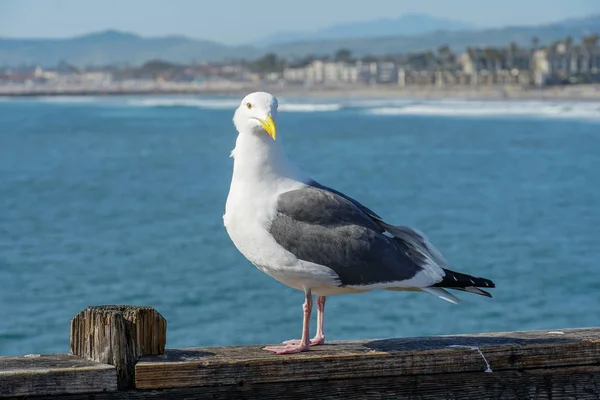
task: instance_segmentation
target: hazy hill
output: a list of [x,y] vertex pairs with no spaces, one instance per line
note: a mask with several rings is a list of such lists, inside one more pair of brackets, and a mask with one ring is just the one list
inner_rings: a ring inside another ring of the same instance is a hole
[[591,34],[600,34],[600,15],[583,18],[566,20],[550,24],[535,26],[511,26],[500,28],[453,31],[439,31],[413,36],[392,36],[373,38],[335,40],[324,41],[287,43],[286,44],[270,46],[269,50],[285,57],[301,57],[307,54],[328,55],[341,48],[347,48],[357,55],[375,54],[394,54],[417,51],[434,50],[443,45],[448,45],[455,51],[460,52],[470,46],[507,46],[511,42],[516,42],[519,46],[530,47],[534,36],[539,39],[539,45],[549,45],[568,36],[577,41],[583,36]]
[[[468,46],[506,46],[511,40],[522,46],[530,46],[532,37],[538,37],[542,46],[569,36],[578,41],[580,37],[593,33],[600,34],[600,15],[567,20],[540,26],[518,26],[493,29],[473,29],[451,30],[447,25],[446,30],[418,34],[390,35],[373,38],[366,37],[279,43],[265,47],[241,46],[229,46],[215,42],[179,36],[171,36],[151,38],[115,31],[108,31],[64,39],[26,39],[0,38],[0,66],[12,66],[28,64],[38,64],[44,66],[52,66],[64,60],[77,66],[119,64],[140,65],[149,60],[160,59],[175,63],[185,63],[259,57],[267,52],[274,52],[281,56],[295,58],[310,54],[321,55],[330,55],[340,48],[347,48],[357,55],[371,55],[394,54],[414,51],[433,50],[442,45],[449,45],[456,52],[461,52]],[[405,28],[392,27],[390,21],[380,23],[380,27],[376,28],[377,22],[362,22],[365,28],[361,32],[366,36],[395,29],[406,29],[414,33],[416,28],[407,23]],[[355,34],[350,27],[354,24],[344,24],[325,30],[320,34],[341,35]],[[421,29],[430,29],[438,23],[452,24],[452,21],[436,20],[428,17],[421,21],[430,21],[429,25],[424,23]]]
[[453,31],[474,29],[476,26],[461,22],[429,16],[425,14],[411,13],[395,18],[360,21],[339,24],[320,30],[313,32],[284,32],[269,36],[258,43],[260,45],[273,45],[294,42],[300,42],[328,40],[334,40],[358,38],[370,38],[386,36],[414,36],[441,30]]
[[54,65],[62,60],[80,66],[90,65],[127,64],[137,65],[153,59],[163,59],[172,62],[188,63],[194,61],[211,61],[224,59],[253,57],[257,55],[257,50],[246,46],[234,47],[210,41],[193,39],[181,36],[169,36],[152,38],[116,31],[106,31],[65,39],[22,39],[0,38],[0,65],[38,64],[45,65]]

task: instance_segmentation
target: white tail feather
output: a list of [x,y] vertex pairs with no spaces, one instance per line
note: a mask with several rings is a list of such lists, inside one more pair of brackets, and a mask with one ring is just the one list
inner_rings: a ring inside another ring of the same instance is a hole
[[476,287],[470,286],[463,289],[467,292],[468,292],[472,293],[486,296],[487,294],[478,288]]
[[421,288],[421,290],[445,300],[454,304],[458,304],[460,301],[460,299],[445,290],[441,288],[435,287],[424,287],[426,288]]

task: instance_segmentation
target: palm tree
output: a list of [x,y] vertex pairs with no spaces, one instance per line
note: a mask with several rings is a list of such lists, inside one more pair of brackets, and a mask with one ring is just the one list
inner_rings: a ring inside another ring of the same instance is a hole
[[593,35],[589,35],[582,38],[582,43],[586,48],[590,48],[596,46],[598,42],[599,38],[599,35],[595,34],[591,34]]
[[256,72],[261,73],[282,72],[285,65],[284,60],[278,59],[275,53],[268,53],[256,60],[251,64],[251,69]]
[[510,68],[514,68],[515,66],[515,62],[516,54],[518,50],[518,46],[516,42],[512,41],[509,46],[509,58],[508,67]]
[[574,53],[572,47],[573,43],[573,39],[571,36],[567,36],[564,42],[566,49],[565,48],[566,54],[564,60],[564,69],[566,74],[569,75],[571,70],[572,60]]
[[448,45],[443,45],[437,48],[438,57],[440,60],[442,65],[445,65],[453,62],[454,58],[454,55]]
[[366,55],[362,57],[361,60],[364,63],[369,63],[376,62],[378,61],[378,57],[371,55]]
[[564,42],[566,47],[567,47],[567,51],[572,46],[573,42],[573,38],[571,36],[567,36]]
[[334,56],[334,60],[338,62],[342,62],[347,63],[352,61],[352,57],[351,52],[349,49],[343,48],[337,51]]
[[588,74],[591,74],[593,48],[598,44],[599,35],[594,34],[583,37],[581,40],[586,54],[585,60],[585,64],[588,64],[586,69]]
[[532,45],[534,50],[538,50],[537,49],[539,42],[539,38],[537,36],[533,36],[531,42],[532,40]]
[[496,49],[492,48],[485,48],[483,52],[485,59],[486,68],[489,70],[493,70],[497,69],[497,65],[499,58],[499,53]]
[[427,61],[428,66],[429,66],[435,63],[435,56],[433,52],[432,51],[428,51],[424,53]]

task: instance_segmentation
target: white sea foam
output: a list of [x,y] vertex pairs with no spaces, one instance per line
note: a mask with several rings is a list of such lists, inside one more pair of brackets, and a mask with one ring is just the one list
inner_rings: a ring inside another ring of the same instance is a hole
[[133,106],[152,107],[192,107],[210,109],[234,109],[239,105],[239,101],[224,99],[207,99],[185,98],[162,98],[135,99],[130,100],[128,104]]
[[[240,104],[239,100],[227,99],[208,99],[186,98],[151,98],[147,99],[133,99],[128,102],[128,105],[146,107],[193,107],[207,109],[229,109],[233,110]],[[284,112],[324,112],[337,111],[342,108],[342,104],[332,103],[319,104],[317,103],[284,103],[279,105],[279,111]]]
[[397,107],[388,106],[364,109],[365,114],[384,116],[403,115],[426,115],[472,117],[509,116],[525,116],[529,117],[587,119],[600,120],[600,102],[549,102],[535,101],[525,102],[519,101],[507,102],[483,101],[479,102],[473,101],[430,101]]
[[328,112],[337,111],[342,108],[342,104],[314,104],[292,103],[285,103],[279,105],[278,110],[285,112]]
[[415,103],[415,100],[401,99],[365,99],[363,100],[351,100],[344,103],[346,107],[353,108],[368,108],[391,107],[399,107]]
[[71,104],[76,103],[88,103],[95,102],[99,99],[93,96],[50,96],[46,97],[33,97],[32,100],[47,103]]
[[[443,100],[388,99],[344,99],[338,98],[322,102],[306,100],[280,99],[279,111],[286,113],[303,113],[334,112],[345,110],[379,116],[399,116],[404,115],[427,116],[466,117],[480,118],[493,117],[521,117],[567,119],[576,119],[600,121],[600,101],[523,101],[519,100],[509,101]],[[89,96],[54,96],[29,98],[29,100],[51,103],[75,104],[80,103],[101,103],[139,107],[190,107],[203,109],[234,110],[239,104],[239,98],[200,97],[173,97],[169,96],[116,98]],[[12,99],[0,96],[0,101],[7,101]]]

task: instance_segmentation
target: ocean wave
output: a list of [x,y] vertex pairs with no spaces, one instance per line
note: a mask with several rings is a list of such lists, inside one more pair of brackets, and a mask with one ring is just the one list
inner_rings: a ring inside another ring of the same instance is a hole
[[[235,110],[239,104],[239,100],[223,99],[202,99],[170,98],[155,98],[151,99],[133,99],[128,102],[129,105],[143,107],[193,107],[205,109],[222,109]],[[279,105],[278,111],[283,112],[326,112],[337,111],[342,108],[342,104],[332,103],[321,104],[315,103],[285,103]]]
[[395,107],[388,106],[364,109],[365,114],[384,116],[404,115],[474,117],[515,116],[555,118],[576,118],[600,120],[600,102],[564,102],[556,103],[534,102],[498,102],[448,101],[428,102]]
[[[557,100],[553,101],[539,100],[494,100],[482,101],[454,99],[437,100],[396,98],[384,99],[347,99],[339,98],[324,100],[308,99],[290,99],[280,100],[279,111],[283,113],[310,113],[343,112],[358,113],[376,116],[399,116],[406,115],[475,118],[498,117],[513,117],[573,119],[600,121],[600,101]],[[28,99],[46,103],[69,104],[98,104],[114,106],[145,107],[189,107],[202,109],[225,110],[234,111],[240,103],[238,98],[201,97],[174,97],[170,96],[113,98],[92,96],[54,96],[52,97],[34,97]],[[0,96],[0,101],[10,101],[14,99]]]
[[94,96],[51,96],[45,97],[39,96],[41,97],[34,97],[30,99],[40,102],[49,103],[66,104],[89,103],[95,102],[99,99]]
[[415,100],[403,99],[365,99],[363,100],[351,100],[344,103],[344,106],[348,108],[354,108],[359,109],[370,108],[393,107],[400,107],[411,104],[415,104],[417,102]]
[[344,107],[340,104],[313,104],[291,103],[286,104],[280,104],[277,111],[290,112],[327,112],[338,111]]
[[128,104],[133,106],[150,107],[192,107],[210,109],[234,109],[239,105],[239,101],[219,99],[208,99],[168,98],[153,98],[149,99],[134,99],[129,101]]

